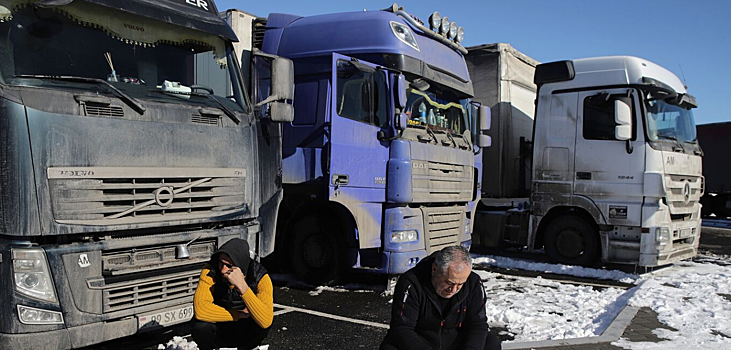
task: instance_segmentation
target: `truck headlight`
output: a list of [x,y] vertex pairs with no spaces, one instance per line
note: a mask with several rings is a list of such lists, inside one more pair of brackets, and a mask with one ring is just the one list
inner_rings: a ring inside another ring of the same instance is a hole
[[418,234],[416,230],[408,230],[404,231],[392,231],[391,234],[390,241],[393,243],[397,243],[412,242],[418,240]]
[[660,246],[664,246],[665,245],[669,242],[670,238],[670,232],[668,228],[666,227],[662,227],[656,230],[656,244]]
[[37,248],[12,248],[13,272],[14,277],[15,289],[20,294],[33,298],[54,303],[58,302],[44,250]]
[[402,23],[391,21],[390,23],[392,31],[397,38],[401,41],[405,43],[419,52],[419,47],[413,34],[408,26]]
[[52,311],[34,308],[21,305],[18,305],[18,316],[21,323],[26,324],[63,324],[63,318],[61,313],[56,311]]

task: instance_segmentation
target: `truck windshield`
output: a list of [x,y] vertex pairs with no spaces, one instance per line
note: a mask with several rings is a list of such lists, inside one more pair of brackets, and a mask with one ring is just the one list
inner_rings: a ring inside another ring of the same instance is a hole
[[[0,23],[0,82],[8,85],[41,87],[77,91],[87,91],[117,97],[108,84],[101,84],[93,79],[103,79],[118,90],[136,100],[153,100],[161,102],[190,104],[219,108],[223,105],[230,110],[244,111],[247,107],[233,59],[232,48],[219,37],[141,18],[130,14],[116,14],[107,9],[93,11],[93,5],[73,4],[50,9],[31,6],[15,6],[10,17],[6,15]],[[109,19],[118,15],[116,26],[112,26]],[[72,77],[92,79],[68,79]],[[170,93],[159,93],[162,89]]]
[[652,100],[646,99],[646,110],[647,130],[648,136],[651,141],[664,140],[671,140],[684,143],[696,141],[696,127],[692,111],[682,107],[668,103],[662,100]]
[[442,90],[431,85],[426,91],[422,91],[412,88],[407,89],[408,98],[405,112],[408,117],[408,125],[411,127],[428,127],[431,129],[448,131],[451,133],[462,135],[469,127],[466,119],[467,115],[463,106],[466,105],[466,100],[460,100],[450,90]]

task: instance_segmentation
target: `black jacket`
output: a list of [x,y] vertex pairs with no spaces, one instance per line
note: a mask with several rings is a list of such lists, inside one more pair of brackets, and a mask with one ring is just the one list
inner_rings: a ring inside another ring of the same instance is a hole
[[443,315],[438,302],[439,297],[431,284],[431,268],[434,258],[430,256],[402,275],[396,285],[393,302],[390,328],[383,343],[393,346],[400,350],[413,349],[436,349],[447,350],[468,349],[483,350],[488,331],[485,307],[486,298],[484,288],[478,275],[472,272],[461,290],[449,300],[447,312]]
[[[215,304],[227,308],[238,308],[227,304],[228,294],[231,289],[229,283],[219,274],[218,264],[220,253],[225,253],[230,256],[234,265],[240,268],[245,275],[245,280],[249,288],[256,294],[259,291],[257,287],[260,281],[267,272],[263,265],[250,258],[249,245],[247,241],[239,238],[234,238],[222,245],[219,250],[212,255],[209,263],[212,267],[208,275],[213,278],[214,284],[212,292]],[[240,309],[245,306],[239,295]],[[222,288],[214,288],[217,286],[225,286]]]

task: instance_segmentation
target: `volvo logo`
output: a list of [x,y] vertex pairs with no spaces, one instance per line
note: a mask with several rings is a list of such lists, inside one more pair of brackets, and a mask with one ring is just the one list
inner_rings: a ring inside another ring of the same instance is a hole
[[167,207],[173,202],[175,193],[172,187],[166,187],[161,187],[154,191],[155,200],[156,204],[162,207]]
[[689,202],[691,195],[691,190],[689,182],[685,182],[685,184],[683,190],[684,202],[687,203]]

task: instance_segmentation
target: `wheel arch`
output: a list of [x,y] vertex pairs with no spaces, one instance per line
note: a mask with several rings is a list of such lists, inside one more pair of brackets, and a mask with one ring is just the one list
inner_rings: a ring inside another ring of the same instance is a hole
[[546,230],[553,221],[563,216],[570,215],[578,216],[592,226],[598,234],[599,230],[599,226],[593,216],[586,210],[580,207],[566,206],[556,206],[550,210],[540,221],[538,225],[534,247],[536,249],[544,248],[544,242]]
[[342,238],[348,247],[358,246],[358,242],[355,233],[357,226],[354,216],[345,206],[337,202],[321,201],[315,202],[302,202],[287,215],[286,222],[282,227],[283,229],[277,233],[277,242],[281,243],[283,249],[288,250],[290,239],[294,229],[298,222],[310,216],[321,216],[321,219],[332,222],[340,228],[339,232],[349,232]]

